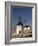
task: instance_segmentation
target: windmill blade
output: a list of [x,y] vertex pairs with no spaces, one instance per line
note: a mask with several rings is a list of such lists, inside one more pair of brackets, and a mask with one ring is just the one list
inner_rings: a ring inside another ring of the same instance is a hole
[[26,23],[29,19],[27,19],[22,22]]
[[18,20],[20,21],[21,20],[21,16],[17,16]]

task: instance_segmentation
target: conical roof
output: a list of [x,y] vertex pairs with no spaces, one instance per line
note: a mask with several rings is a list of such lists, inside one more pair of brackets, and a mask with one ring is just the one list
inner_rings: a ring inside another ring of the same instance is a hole
[[31,26],[27,25],[23,26],[26,27],[27,27],[27,28]]
[[22,25],[23,26],[22,22],[20,20],[17,25]]

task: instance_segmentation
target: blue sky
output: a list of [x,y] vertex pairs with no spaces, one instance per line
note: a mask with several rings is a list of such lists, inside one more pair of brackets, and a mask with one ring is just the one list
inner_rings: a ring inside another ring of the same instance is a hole
[[[32,8],[31,7],[20,7],[21,6],[17,7],[17,6],[11,6],[11,20],[13,20],[11,21],[12,22],[12,28],[15,28],[16,24],[19,22],[19,19],[17,18],[20,17],[21,21],[24,25],[26,24],[32,25]],[[19,16],[17,17],[17,16]]]

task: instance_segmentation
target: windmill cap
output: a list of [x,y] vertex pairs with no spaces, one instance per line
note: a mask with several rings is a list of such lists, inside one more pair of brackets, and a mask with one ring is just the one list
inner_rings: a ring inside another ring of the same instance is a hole
[[26,24],[24,27],[29,27],[31,26]]
[[18,21],[20,22],[16,25],[22,25],[23,27],[23,25],[21,21]]

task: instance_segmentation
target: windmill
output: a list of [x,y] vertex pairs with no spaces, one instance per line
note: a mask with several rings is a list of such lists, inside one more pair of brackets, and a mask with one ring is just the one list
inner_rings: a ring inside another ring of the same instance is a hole
[[22,33],[23,25],[21,21],[21,16],[17,16],[17,17],[19,21],[16,26],[16,31],[17,35],[20,35],[21,37]]
[[30,19],[27,19],[23,21],[25,23],[24,27],[24,31],[28,32],[30,29],[31,28],[29,24],[26,24],[26,22]]

